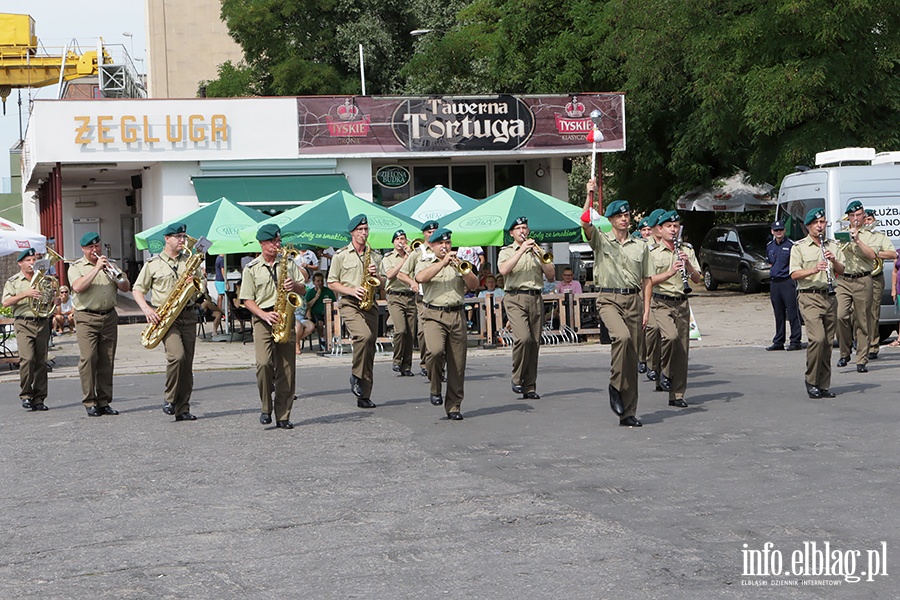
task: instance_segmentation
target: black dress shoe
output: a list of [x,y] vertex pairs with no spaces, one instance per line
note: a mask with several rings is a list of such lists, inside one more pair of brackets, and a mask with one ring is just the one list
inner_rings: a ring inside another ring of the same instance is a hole
[[856,368],[857,372],[860,373],[868,373],[868,370],[867,365],[863,364],[858,364]]
[[648,380],[652,381],[656,381],[658,379],[658,375],[657,371],[651,369],[647,371],[647,376]]
[[821,389],[820,391],[822,399],[823,398],[834,398],[836,397],[835,393],[827,389]]
[[447,416],[448,420],[452,420],[459,421],[464,419],[464,417],[458,412],[451,412],[447,414]]
[[671,381],[668,377],[661,373],[660,375],[658,383],[661,388],[665,391],[671,391]]
[[619,426],[630,427],[642,427],[642,422],[632,416],[630,416],[620,420]]
[[869,352],[867,356],[868,359],[870,360],[874,360],[878,359],[878,353],[874,352]]
[[645,362],[639,362],[638,368],[638,372],[639,374],[643,374],[647,372],[647,363]]
[[393,371],[398,373],[401,372],[401,367],[398,365],[393,365],[392,368]]
[[523,394],[524,392],[522,386],[514,383],[512,383],[511,386],[513,393],[519,394]]
[[166,402],[163,408],[163,412],[168,415],[174,415],[174,407],[172,403],[168,402]]
[[428,374],[426,369],[424,368],[420,368],[420,372],[419,374],[424,377],[428,377]]
[[175,422],[186,421],[193,421],[197,419],[197,417],[188,412],[185,412],[175,416]]
[[443,399],[441,395],[430,394],[430,401],[432,405],[438,406],[443,404]]
[[112,408],[108,405],[104,406],[98,407],[98,411],[103,415],[118,415],[120,412]]
[[288,420],[281,420],[283,421],[277,421],[276,423],[276,428],[293,429],[294,425]]
[[271,414],[263,413],[260,414],[259,420],[260,424],[264,425],[268,425],[272,423],[272,419]]
[[532,391],[531,392],[527,392],[523,394],[523,399],[531,399],[533,400],[540,399],[540,397],[536,392]]
[[818,399],[822,398],[822,393],[820,389],[816,386],[806,383],[806,387],[807,391],[809,397],[813,399]]
[[26,409],[27,410],[32,410],[32,404],[30,400],[28,399],[24,399],[26,400],[22,400],[21,404],[22,408]]
[[95,406],[91,406],[86,409],[88,417],[99,417],[103,415],[103,414],[99,408]]
[[610,384],[608,388],[609,394],[610,408],[616,415],[621,416],[624,412],[624,406],[622,401],[620,392]]
[[849,363],[850,357],[840,357],[839,361],[837,362],[837,366],[840,367],[845,367]]
[[797,351],[802,350],[802,344],[795,344],[791,343],[787,348],[787,351]]
[[413,377],[414,375],[411,370],[406,369],[408,370],[405,370],[401,371],[400,376],[403,377]]
[[364,408],[368,409],[372,408],[376,408],[377,404],[376,406],[369,398],[359,398],[356,405],[360,408]]
[[361,380],[354,375],[350,375],[350,385],[351,393],[358,398],[362,398],[363,395],[361,387]]
[[768,351],[783,351],[785,348],[783,344],[772,344],[765,349]]
[[31,411],[45,411],[49,410],[47,406],[43,403],[42,402],[38,402],[38,403],[32,405]]
[[675,407],[684,408],[688,407],[688,404],[682,399],[676,399],[672,400],[669,400],[668,404]]

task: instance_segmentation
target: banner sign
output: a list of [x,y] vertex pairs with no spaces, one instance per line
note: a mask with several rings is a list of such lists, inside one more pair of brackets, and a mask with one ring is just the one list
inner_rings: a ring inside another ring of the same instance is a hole
[[585,138],[593,127],[589,114],[597,109],[602,113],[600,128],[604,140],[596,146],[602,152],[625,150],[624,93],[608,93],[555,96],[446,96],[412,97],[323,96],[298,98],[299,155],[379,155],[408,156],[412,154],[449,155],[469,154],[568,154],[590,153],[591,145]]

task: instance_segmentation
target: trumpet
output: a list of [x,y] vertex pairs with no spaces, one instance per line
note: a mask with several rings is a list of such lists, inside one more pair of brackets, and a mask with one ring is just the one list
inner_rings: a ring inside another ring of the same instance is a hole
[[[108,263],[106,267],[102,270],[113,283],[118,284],[123,283],[126,277],[124,273],[111,259],[107,259]],[[98,261],[101,256],[95,250],[94,256]],[[106,252],[109,252],[108,248]]]
[[[542,264],[549,264],[553,263],[554,258],[553,253],[548,251],[544,251],[540,246],[536,245],[530,249],[531,251],[538,259]],[[528,237],[527,238],[523,236],[520,242],[522,244],[529,239],[535,239]],[[535,241],[537,245],[537,241],[535,240]]]
[[452,255],[451,258],[450,263],[460,274],[465,275],[473,271],[473,265],[468,261],[460,259],[455,255]]

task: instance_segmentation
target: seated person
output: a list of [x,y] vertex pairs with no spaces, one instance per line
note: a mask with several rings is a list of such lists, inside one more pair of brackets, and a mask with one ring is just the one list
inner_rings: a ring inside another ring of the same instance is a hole
[[308,290],[306,294],[305,299],[308,305],[308,318],[314,323],[318,333],[320,343],[320,347],[324,347],[325,341],[325,308],[324,299],[331,299],[332,302],[336,302],[336,298],[333,291],[328,288],[325,284],[325,278],[323,273],[318,272],[313,275],[313,287]]
[[496,279],[494,275],[487,275],[484,280],[485,289],[478,293],[478,298],[485,298],[487,293],[492,293],[494,298],[499,298],[504,296],[505,294],[504,290],[498,287]]
[[556,293],[563,294],[569,292],[573,294],[582,294],[582,287],[579,281],[574,280],[574,272],[569,266],[563,269],[562,277],[562,281],[557,282],[556,287]]
[[53,317],[53,329],[56,335],[62,335],[65,328],[68,327],[70,332],[75,332],[75,312],[72,298],[68,286],[61,286],[59,289],[59,303],[56,308],[56,311]]
[[302,298],[299,306],[295,310],[294,315],[295,319],[296,347],[296,355],[302,354],[302,346],[303,340],[307,338],[316,328],[316,324],[308,319],[308,305],[306,299]]
[[[243,336],[245,332],[245,323],[250,323],[252,320],[252,313],[240,302],[240,284],[239,282],[235,284],[235,291],[226,293],[232,304],[231,310],[230,312],[234,320],[240,323],[240,332]],[[250,328],[252,332],[252,322]]]

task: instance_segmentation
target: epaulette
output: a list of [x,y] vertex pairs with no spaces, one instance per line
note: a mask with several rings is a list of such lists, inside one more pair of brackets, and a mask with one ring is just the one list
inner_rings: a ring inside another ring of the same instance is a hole
[[344,246],[336,250],[334,255],[337,256],[337,255],[347,251],[349,250],[350,246]]
[[657,246],[655,242],[649,240],[646,242],[649,250],[652,250],[656,248]]
[[691,244],[686,242],[682,242],[681,245],[686,248],[694,250]]
[[247,264],[245,268],[248,268],[254,266],[260,262],[260,257],[255,258],[249,262]]
[[7,281],[7,282],[11,282],[15,280],[21,273],[16,273],[8,278]]

